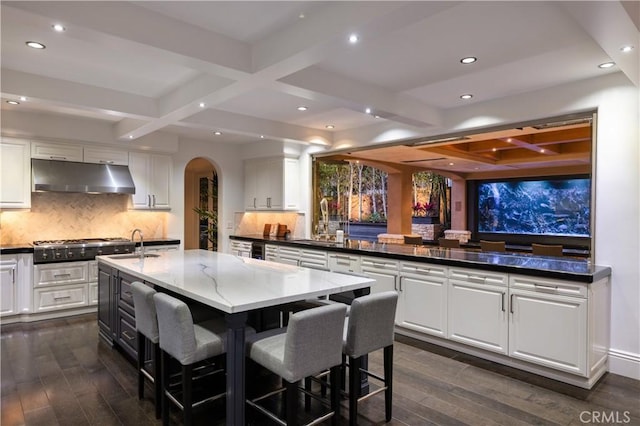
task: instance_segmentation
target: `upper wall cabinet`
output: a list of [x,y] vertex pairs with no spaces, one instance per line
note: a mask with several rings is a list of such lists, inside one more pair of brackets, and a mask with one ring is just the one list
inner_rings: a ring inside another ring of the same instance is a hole
[[66,161],[83,162],[83,147],[79,145],[56,144],[36,141],[32,143],[31,152],[31,158]]
[[129,157],[128,151],[114,149],[110,148],[90,147],[84,147],[84,157],[83,155],[84,162],[113,165],[128,165]]
[[115,148],[111,148],[66,144],[62,144],[34,141],[31,147],[31,158],[66,161],[120,165],[128,165],[128,151]]
[[23,140],[7,138],[2,138],[0,145],[0,208],[31,208],[31,184],[30,161],[30,142]]
[[132,197],[132,208],[145,210],[158,209],[170,210],[170,186],[172,170],[172,161],[170,156],[144,153],[129,152],[129,167],[136,188],[135,193]]
[[245,173],[245,210],[250,211],[272,210],[276,211],[291,210],[298,210],[300,193],[299,178],[299,163],[297,159],[285,158],[266,158],[246,160],[244,165]]

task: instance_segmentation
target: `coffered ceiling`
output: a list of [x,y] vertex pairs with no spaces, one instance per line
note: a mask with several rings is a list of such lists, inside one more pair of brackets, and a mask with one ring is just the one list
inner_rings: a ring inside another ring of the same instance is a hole
[[[634,2],[563,2],[393,1],[321,2],[219,1],[62,2],[2,1],[1,84],[2,110],[5,114],[20,111],[61,114],[101,120],[112,124],[114,140],[126,141],[161,131],[227,143],[258,142],[265,139],[336,147],[346,133],[361,144],[369,143],[372,134],[434,135],[446,127],[446,117],[458,108],[613,73],[622,73],[638,86],[638,9]],[[580,129],[570,129],[553,143],[543,142],[544,135],[504,135],[456,144],[385,148],[384,155],[419,166],[455,159],[467,169],[500,168],[527,161],[583,161],[585,141]],[[45,50],[26,47],[27,40],[46,44]],[[474,64],[462,64],[460,60],[468,55],[478,58]],[[626,43],[636,47],[628,54],[619,50]],[[597,65],[614,60],[615,66],[603,70]],[[65,26],[63,33],[52,30],[54,23]],[[470,100],[460,99],[461,94],[473,94]],[[349,43],[350,35],[357,35],[357,43]],[[18,100],[20,105],[8,105],[7,100]],[[413,154],[405,159],[405,148]]]

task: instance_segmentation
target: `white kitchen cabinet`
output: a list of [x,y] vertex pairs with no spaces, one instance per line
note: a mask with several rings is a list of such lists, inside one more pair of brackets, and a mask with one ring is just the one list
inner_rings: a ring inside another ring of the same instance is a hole
[[89,305],[89,295],[88,284],[82,284],[48,287],[34,290],[34,311],[36,313],[55,310],[82,307]]
[[361,259],[361,272],[367,277],[375,279],[376,283],[371,286],[371,293],[378,293],[380,292],[398,290],[398,261],[390,259],[363,256]]
[[448,318],[447,326],[449,339],[494,352],[508,354],[508,278],[506,274],[502,274],[462,268],[450,268],[449,273],[448,304],[447,314]]
[[54,285],[71,284],[85,283],[89,281],[89,275],[88,262],[83,261],[81,262],[67,262],[44,264],[35,265],[33,269],[34,273],[33,280],[35,288],[50,286]]
[[93,163],[113,165],[128,165],[129,161],[129,155],[128,151],[120,150],[111,148],[95,147],[84,147],[83,156],[83,161],[87,163]]
[[88,286],[89,292],[88,299],[88,303],[90,306],[97,305],[98,301],[98,266],[97,261],[88,261]]
[[398,284],[399,294],[398,308],[396,317],[398,325],[409,329],[436,336],[446,338],[447,334],[447,268],[440,266],[423,263],[401,261],[399,267],[400,275]]
[[300,257],[299,266],[311,268],[316,269],[322,269],[324,270],[328,269],[328,256],[326,251],[317,250],[302,248],[300,251]]
[[328,266],[330,271],[334,272],[357,273],[361,273],[361,260],[360,256],[349,254],[345,254],[333,252],[328,253]]
[[587,285],[579,283],[540,279],[533,277],[511,276],[510,281],[510,313],[509,336],[509,355],[514,358],[587,377],[587,337],[588,316],[587,303]]
[[31,208],[31,178],[30,155],[30,141],[8,138],[2,138],[0,145],[0,209],[13,208]]
[[129,152],[129,167],[135,186],[135,193],[132,197],[132,208],[144,210],[162,209],[166,210],[170,210],[170,192],[172,169],[172,162],[171,157],[165,155],[133,152]]
[[299,180],[299,164],[297,159],[286,158],[247,159],[244,164],[245,178],[244,192],[245,196],[245,210],[297,210],[299,206],[300,191]]
[[299,266],[300,262],[300,249],[292,247],[284,246],[278,246],[278,254],[277,261],[280,263],[297,266]]
[[18,310],[17,306],[18,262],[16,258],[4,258],[0,262],[0,316],[4,316],[16,314]]
[[97,261],[81,261],[77,262],[67,262],[33,265],[33,312],[36,313],[82,307],[97,304],[97,294],[91,295],[92,291],[97,293],[97,287],[92,289],[97,283]]
[[241,257],[251,257],[252,243],[248,241],[231,240],[229,246],[229,253]]
[[83,147],[80,145],[64,144],[48,143],[50,142],[33,141],[31,147],[31,158],[51,160],[69,161],[78,162],[83,162]]

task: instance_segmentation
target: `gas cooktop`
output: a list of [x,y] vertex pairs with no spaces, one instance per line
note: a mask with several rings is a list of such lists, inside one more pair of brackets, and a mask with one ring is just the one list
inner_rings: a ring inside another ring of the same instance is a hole
[[120,237],[108,237],[106,238],[91,238],[60,240],[39,240],[33,242],[34,250],[34,264],[88,260],[94,260],[95,256],[102,255],[129,253],[134,251],[135,247],[135,243],[128,239]]

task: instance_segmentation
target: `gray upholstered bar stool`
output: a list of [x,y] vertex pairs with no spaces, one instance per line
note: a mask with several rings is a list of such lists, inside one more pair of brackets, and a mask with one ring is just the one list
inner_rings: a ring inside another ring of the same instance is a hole
[[[159,343],[161,351],[162,385],[162,413],[163,425],[169,425],[169,402],[173,403],[183,411],[184,425],[192,425],[193,410],[206,402],[210,402],[223,397],[225,393],[220,393],[194,403],[192,396],[193,373],[194,365],[202,361],[219,356],[225,353],[226,338],[226,328],[223,318],[215,319],[195,324],[188,305],[180,300],[163,293],[157,293],[153,296],[157,312],[159,335]],[[172,389],[169,382],[170,370],[169,366],[170,358],[177,360],[181,366],[182,398]]]
[[[271,331],[256,334],[247,338],[247,353],[249,358],[281,377],[284,382],[284,387],[266,395],[247,401],[248,404],[278,423],[284,425],[295,425],[297,417],[299,381],[307,377],[330,369],[331,381],[331,411],[315,420],[312,424],[331,418],[334,425],[338,423],[340,390],[339,390],[342,339],[343,329],[346,316],[346,306],[342,304],[331,304],[297,312],[291,315],[286,332],[282,328],[278,334]],[[285,421],[263,407],[258,402],[281,391],[285,392]]]
[[[351,311],[346,323],[344,332],[343,353],[349,360],[349,425],[357,425],[358,402],[383,391],[385,392],[385,419],[388,423],[392,416],[392,391],[394,327],[398,293],[394,291],[375,293],[355,299],[351,306]],[[384,378],[362,368],[362,361],[364,356],[378,349],[383,349]],[[360,398],[361,372],[383,382],[382,387]]]
[[[156,418],[160,418],[162,397],[161,396],[161,380],[160,357],[159,335],[155,304],[153,298],[156,291],[141,282],[137,281],[131,284],[136,320],[137,342],[138,393],[138,399],[144,398],[144,383],[146,377],[154,386],[155,404],[155,414]],[[153,371],[152,376],[145,367],[146,361],[145,361],[149,354],[146,353],[147,341],[152,345],[153,351],[152,357]]]

